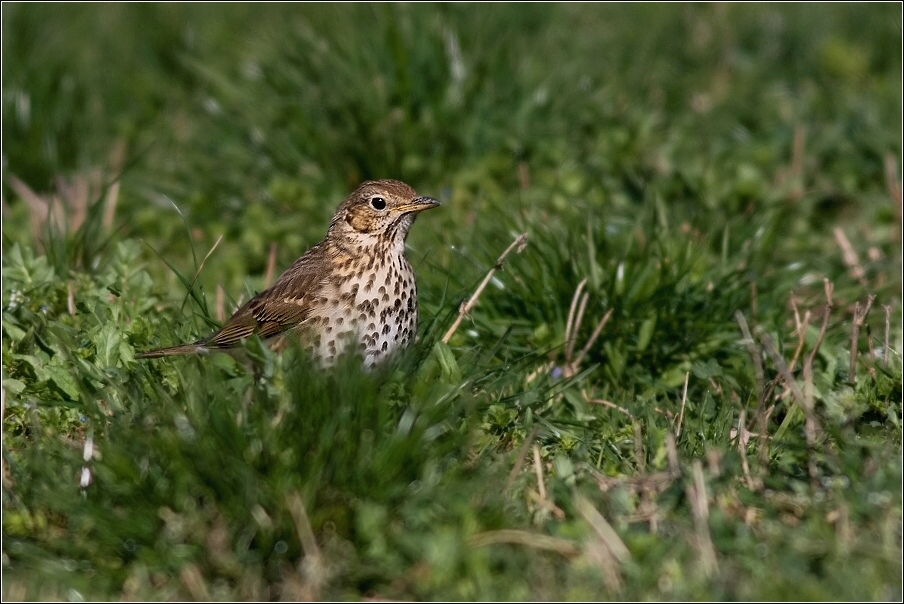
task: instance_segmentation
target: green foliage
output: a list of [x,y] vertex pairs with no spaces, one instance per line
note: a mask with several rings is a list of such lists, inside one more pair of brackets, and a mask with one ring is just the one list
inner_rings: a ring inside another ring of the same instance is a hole
[[[901,599],[902,509],[901,228],[887,166],[900,163],[901,20],[892,6],[636,5],[271,5],[5,5],[3,9],[3,229],[2,233],[3,563],[5,599],[622,599]],[[281,269],[321,237],[336,205],[361,179],[401,177],[445,206],[418,219],[408,243],[417,274],[422,322],[418,343],[382,372],[364,374],[353,359],[327,374],[313,371],[301,351],[274,354],[254,340],[236,355],[138,361],[135,352],[206,336],[230,309],[264,286],[271,254]],[[528,247],[507,257],[448,343],[440,341],[461,306],[516,234],[528,232]],[[877,298],[858,335],[851,374],[853,305]],[[823,334],[824,278],[834,284],[833,307]],[[752,343],[738,329],[738,310],[750,325]],[[857,267],[838,241],[849,240]]]

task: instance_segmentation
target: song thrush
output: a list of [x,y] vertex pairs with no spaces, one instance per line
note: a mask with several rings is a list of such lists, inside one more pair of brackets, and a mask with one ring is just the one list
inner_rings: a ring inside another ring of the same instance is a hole
[[365,368],[378,365],[415,338],[418,311],[416,285],[412,268],[405,255],[405,239],[417,212],[439,206],[437,199],[419,196],[408,184],[394,180],[365,181],[337,209],[325,238],[305,253],[268,288],[240,307],[217,333],[197,342],[138,354],[138,359],[207,352],[234,348],[242,339],[256,334],[277,349],[282,348],[290,337],[296,337],[323,366],[332,366],[340,355],[354,347],[363,355]]

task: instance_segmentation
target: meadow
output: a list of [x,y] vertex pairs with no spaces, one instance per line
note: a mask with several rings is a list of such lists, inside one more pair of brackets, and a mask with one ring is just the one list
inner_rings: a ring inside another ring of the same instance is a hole
[[[902,14],[899,4],[704,5],[414,4],[2,4],[2,595],[5,600],[606,600],[901,600],[902,596]],[[204,337],[324,235],[333,210],[362,180],[400,178],[444,205],[417,218],[407,250],[417,275],[421,321],[417,343],[381,372],[366,373],[352,357],[330,372],[317,372],[297,349],[276,355],[255,338],[244,343],[245,361],[222,355],[138,361],[135,353]]]

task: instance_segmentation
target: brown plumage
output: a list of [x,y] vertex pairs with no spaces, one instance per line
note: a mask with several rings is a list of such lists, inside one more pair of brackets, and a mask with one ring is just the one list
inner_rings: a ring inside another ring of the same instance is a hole
[[137,358],[153,358],[231,349],[243,339],[256,334],[275,348],[283,347],[288,337],[295,337],[324,365],[328,366],[351,347],[364,355],[365,367],[378,364],[414,339],[417,323],[417,295],[413,271],[404,253],[404,242],[416,213],[440,205],[435,199],[418,196],[410,186],[397,180],[366,181],[338,207],[325,238],[305,253],[268,288],[239,308],[220,330],[209,337],[193,343],[141,353]]

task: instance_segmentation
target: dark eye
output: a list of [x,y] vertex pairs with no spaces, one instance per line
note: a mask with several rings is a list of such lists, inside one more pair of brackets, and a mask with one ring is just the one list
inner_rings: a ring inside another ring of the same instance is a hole
[[382,210],[386,208],[386,202],[384,198],[380,197],[373,197],[370,201],[373,208],[377,210]]

